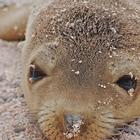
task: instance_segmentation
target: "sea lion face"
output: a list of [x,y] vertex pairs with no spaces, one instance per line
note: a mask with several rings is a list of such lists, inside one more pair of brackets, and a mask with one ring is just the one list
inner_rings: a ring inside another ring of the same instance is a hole
[[[85,7],[77,7],[75,8],[70,8],[54,18],[49,17],[45,20],[44,15],[47,15],[47,10],[40,13],[28,30],[27,35],[26,45],[23,52],[24,66],[23,85],[27,102],[30,109],[36,116],[40,127],[46,137],[51,140],[62,140],[66,139],[85,140],[101,140],[113,134],[116,126],[120,125],[133,119],[140,115],[139,107],[140,97],[139,93],[140,89],[139,82],[140,75],[139,48],[140,43],[138,41],[140,38],[140,33],[136,27],[136,25],[132,31],[132,26],[127,22],[125,20],[122,22],[108,11],[103,12],[101,9],[93,9]],[[135,43],[130,41],[135,40]]]

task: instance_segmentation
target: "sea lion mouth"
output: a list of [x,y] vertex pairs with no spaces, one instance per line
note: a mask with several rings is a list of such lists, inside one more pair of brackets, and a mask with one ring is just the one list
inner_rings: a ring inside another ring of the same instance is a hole
[[53,105],[49,103],[49,104],[43,106],[43,107],[38,114],[38,123],[46,139],[53,140],[66,140],[70,139],[75,140],[81,140],[90,139],[97,140],[101,140],[105,138],[108,136],[112,135],[115,128],[116,123],[117,125],[117,120],[111,115],[113,115],[112,112],[106,113],[105,111],[99,114],[97,114],[94,112],[93,112],[88,115],[84,115],[88,113],[89,112],[79,112],[74,111],[72,112],[67,110],[67,112],[63,110],[63,111],[59,109],[61,108],[60,104],[53,104]]

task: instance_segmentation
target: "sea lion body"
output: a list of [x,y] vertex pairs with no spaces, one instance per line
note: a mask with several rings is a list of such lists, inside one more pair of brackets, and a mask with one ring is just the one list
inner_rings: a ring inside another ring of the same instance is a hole
[[12,4],[10,6],[6,5],[1,6],[0,9],[0,38],[6,40],[10,41],[13,40],[11,41],[19,40],[23,40],[25,35],[25,33],[27,22],[29,16],[30,10],[31,5],[28,3],[29,4],[24,4],[20,5]]
[[102,140],[115,134],[116,129],[115,128],[140,116],[140,84],[140,63],[139,59],[140,49],[140,12],[137,8],[130,7],[127,1],[116,0],[43,0],[41,1],[35,2],[27,27],[25,44],[23,50],[22,56],[23,64],[23,80],[22,84],[26,100],[30,110],[34,114],[43,133],[48,140],[64,140],[68,139],[79,140]]
[[[140,34],[139,25],[140,14],[138,10],[128,7],[127,3],[119,1],[108,0],[106,1],[102,0],[98,1],[94,0],[60,0],[48,1],[42,0],[43,5],[42,4],[34,6],[35,10],[32,12],[27,29],[25,46],[23,52],[24,75],[23,76],[23,87],[25,91],[25,96],[30,110],[34,112],[41,129],[46,137],[51,140],[62,140],[66,139],[83,140],[101,140],[114,134],[115,127],[131,120],[139,116],[140,114],[139,108],[140,104],[140,88],[138,83],[140,76],[139,58]],[[33,69],[30,68],[31,64],[34,69],[35,72],[40,74],[41,80],[32,80],[37,77],[32,77]],[[122,84],[122,80],[126,84],[132,82],[130,89],[129,88],[124,89],[117,84]],[[123,75],[127,75],[129,77],[122,79]],[[135,80],[131,81],[132,76],[135,76]]]

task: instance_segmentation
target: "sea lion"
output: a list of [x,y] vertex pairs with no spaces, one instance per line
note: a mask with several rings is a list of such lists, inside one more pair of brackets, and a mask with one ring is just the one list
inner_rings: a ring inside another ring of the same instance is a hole
[[115,128],[128,122],[140,116],[140,84],[140,56],[139,58],[140,50],[140,14],[139,10],[129,6],[128,1],[114,0],[41,0],[39,6],[36,2],[35,4],[28,23],[25,43],[22,54],[23,66],[23,81],[22,83],[27,103],[32,113],[34,114],[43,133],[48,140],[64,140],[68,139],[79,140],[102,140],[115,134],[116,130]]
[[9,5],[4,4],[0,6],[0,38],[6,40],[10,41],[23,40],[25,36],[25,31],[29,15],[29,14],[31,10],[30,11],[31,4],[27,3],[26,4],[18,5],[13,3]]

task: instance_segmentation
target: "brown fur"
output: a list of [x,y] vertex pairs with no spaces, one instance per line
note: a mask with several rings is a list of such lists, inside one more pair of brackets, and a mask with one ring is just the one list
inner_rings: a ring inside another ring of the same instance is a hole
[[21,6],[17,6],[16,4],[13,4],[9,5],[5,5],[0,8],[0,38],[6,40],[12,41],[17,40],[23,40],[25,36],[25,31],[27,23],[28,18],[30,11],[30,4],[25,4]]
[[[45,136],[50,140],[64,140],[67,138],[62,134],[66,131],[66,127],[64,123],[64,114],[79,114],[83,117],[84,123],[78,136],[73,138],[75,140],[101,140],[114,134],[117,126],[121,125],[140,116],[140,112],[139,108],[140,104],[140,60],[139,62],[140,46],[140,15],[139,10],[129,6],[128,1],[114,0],[55,0],[53,1],[41,0],[39,6],[36,2],[29,20],[26,36],[25,46],[23,50],[23,87],[28,106],[37,119],[40,127]],[[121,76],[129,74],[131,72],[137,77],[137,86],[132,97],[124,90],[117,85],[116,82]],[[32,63],[36,65],[48,75],[35,83],[29,83],[29,68]]]

